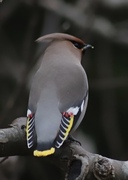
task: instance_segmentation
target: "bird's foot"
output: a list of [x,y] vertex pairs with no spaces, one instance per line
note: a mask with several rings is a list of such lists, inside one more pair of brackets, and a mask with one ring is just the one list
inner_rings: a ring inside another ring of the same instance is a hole
[[52,147],[51,149],[42,151],[35,150],[33,153],[33,155],[38,157],[47,156],[53,154],[55,152],[55,148]]
[[79,144],[81,147],[81,142],[74,138],[73,136],[69,135],[67,140],[69,140],[73,142],[75,142]]

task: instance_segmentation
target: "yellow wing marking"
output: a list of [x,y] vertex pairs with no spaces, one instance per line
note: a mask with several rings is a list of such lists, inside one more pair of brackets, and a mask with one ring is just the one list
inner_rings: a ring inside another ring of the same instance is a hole
[[64,141],[66,139],[72,127],[74,119],[74,115],[71,115],[70,118],[70,122],[67,128],[66,127],[66,132],[64,134]]
[[33,146],[34,142],[34,118],[32,117],[28,117],[27,120],[26,126],[26,130],[27,144],[28,148],[31,148]]
[[27,118],[26,131],[27,138],[28,140],[29,133],[28,128],[29,130],[29,122],[30,118]]

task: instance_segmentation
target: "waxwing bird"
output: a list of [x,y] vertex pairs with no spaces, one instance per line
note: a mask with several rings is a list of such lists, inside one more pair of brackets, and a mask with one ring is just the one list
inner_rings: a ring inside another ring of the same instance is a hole
[[27,136],[27,145],[30,149],[34,144],[36,140],[36,148],[33,153],[34,156],[46,156],[54,153],[56,149],[61,147],[64,141],[68,138],[69,134],[77,128],[81,122],[84,116],[86,110],[88,98],[88,83],[86,74],[81,64],[81,60],[82,54],[84,50],[92,46],[86,44],[80,39],[71,35],[59,33],[55,33],[46,35],[38,39],[37,42],[47,42],[48,45],[44,52],[41,56],[41,64],[33,79],[32,85],[30,91],[28,107],[27,116],[27,124],[26,128]]

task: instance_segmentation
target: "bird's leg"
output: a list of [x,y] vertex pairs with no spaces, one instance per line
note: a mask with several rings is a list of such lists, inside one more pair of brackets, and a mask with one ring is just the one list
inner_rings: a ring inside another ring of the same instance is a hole
[[78,143],[81,147],[81,142],[76,139],[71,135],[69,135],[67,140]]

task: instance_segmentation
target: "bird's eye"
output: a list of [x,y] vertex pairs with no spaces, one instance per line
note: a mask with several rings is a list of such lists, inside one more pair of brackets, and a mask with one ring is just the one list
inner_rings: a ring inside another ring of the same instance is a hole
[[75,41],[71,41],[74,46],[79,49],[82,49],[85,45],[82,43],[77,42]]

